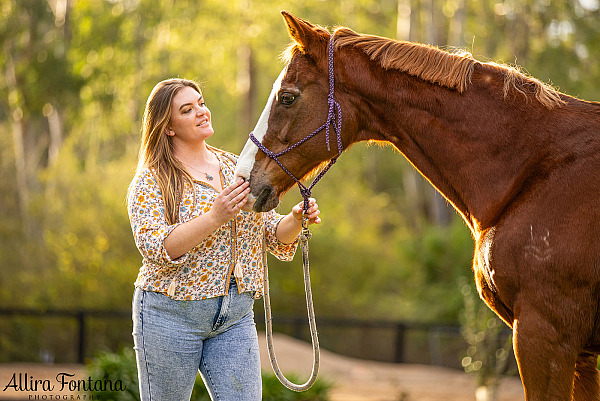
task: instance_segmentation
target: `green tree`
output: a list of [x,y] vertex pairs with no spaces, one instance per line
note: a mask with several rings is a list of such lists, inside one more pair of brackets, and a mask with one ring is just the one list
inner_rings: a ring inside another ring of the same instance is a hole
[[[600,99],[600,8],[597,0],[483,0],[308,0],[300,3],[289,0],[201,0],[2,0],[0,26],[0,174],[0,239],[0,300],[4,306],[128,308],[140,258],[132,239],[125,208],[125,194],[135,169],[142,111],[152,87],[162,79],[178,76],[200,80],[217,129],[212,144],[238,153],[262,109],[273,81],[283,66],[278,57],[290,41],[278,10],[284,9],[323,26],[347,25],[360,32],[425,42],[444,47],[465,46],[477,59],[516,63],[544,82],[552,81],[565,92],[591,100]],[[424,194],[428,185],[397,152],[384,148],[356,145],[345,154],[314,191],[323,213],[324,224],[314,228],[311,253],[315,302],[337,316],[457,321],[461,305],[460,292],[453,286],[458,277],[469,275],[473,245],[469,233],[457,215],[450,211],[444,219],[437,218],[439,210],[450,210],[431,190]],[[275,312],[301,314],[302,285],[299,260],[288,266],[273,261],[271,272]],[[286,213],[301,197],[292,189],[279,210]]]

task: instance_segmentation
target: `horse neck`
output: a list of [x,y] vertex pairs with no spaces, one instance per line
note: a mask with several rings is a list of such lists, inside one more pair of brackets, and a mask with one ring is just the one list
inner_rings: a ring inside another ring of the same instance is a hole
[[[464,94],[422,81],[399,72],[377,69],[377,74],[371,73],[369,79],[362,78],[356,88],[363,103],[360,107],[359,135],[353,141],[368,140],[387,141],[397,148],[452,204],[461,214],[475,235],[485,228],[492,227],[513,200],[539,171],[547,154],[544,137],[534,137],[535,132],[545,131],[539,125],[532,128],[528,111],[523,107],[519,108],[502,99],[502,82],[498,86],[499,96],[492,97],[489,86],[485,88],[476,84],[478,80],[474,72],[473,83]],[[547,111],[540,106],[535,111],[543,114]],[[537,124],[544,124],[543,119],[537,118]]]

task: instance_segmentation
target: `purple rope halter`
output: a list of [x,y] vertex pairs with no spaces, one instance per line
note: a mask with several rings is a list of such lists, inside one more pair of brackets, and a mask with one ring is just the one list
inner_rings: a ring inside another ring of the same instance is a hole
[[[276,162],[298,185],[301,194],[304,200],[303,209],[305,213],[308,210],[311,191],[316,184],[336,161],[343,150],[341,138],[341,128],[342,116],[340,104],[334,98],[334,63],[333,59],[334,41],[334,37],[332,33],[329,40],[329,51],[328,55],[329,65],[329,85],[330,89],[327,102],[329,106],[328,115],[326,122],[310,134],[286,149],[278,153],[275,153],[266,148],[251,132],[249,137],[259,149]],[[330,150],[329,137],[330,124],[333,128],[337,137],[338,154],[330,160],[327,166],[319,172],[311,184],[307,187],[277,159],[281,156],[294,149],[314,136],[325,128],[326,133],[325,138],[328,150]]]

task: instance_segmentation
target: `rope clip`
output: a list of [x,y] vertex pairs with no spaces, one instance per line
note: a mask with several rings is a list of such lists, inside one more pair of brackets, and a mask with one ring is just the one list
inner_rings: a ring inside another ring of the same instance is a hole
[[303,212],[302,221],[302,230],[300,234],[300,240],[304,242],[306,242],[311,238],[312,234],[311,234],[309,229],[308,228],[308,219],[309,218],[305,217],[305,212]]

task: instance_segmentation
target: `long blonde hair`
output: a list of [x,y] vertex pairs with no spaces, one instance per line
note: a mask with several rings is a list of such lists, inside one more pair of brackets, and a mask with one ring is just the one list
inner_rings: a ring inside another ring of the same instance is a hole
[[201,93],[199,86],[196,82],[187,79],[173,78],[159,82],[153,89],[146,103],[141,132],[141,142],[136,173],[134,180],[129,189],[129,194],[131,195],[133,185],[144,169],[148,168],[157,181],[164,202],[166,219],[168,224],[174,224],[179,221],[179,206],[186,186],[193,189],[193,178],[186,170],[180,161],[174,156],[171,137],[166,134],[171,115],[171,104],[173,98],[179,90],[187,86],[192,88]]

